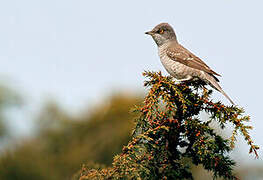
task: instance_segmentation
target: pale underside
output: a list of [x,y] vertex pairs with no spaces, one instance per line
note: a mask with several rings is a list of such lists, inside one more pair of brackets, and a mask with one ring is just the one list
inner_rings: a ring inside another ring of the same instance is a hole
[[193,78],[197,77],[203,80],[206,80],[205,73],[204,72],[197,69],[192,68],[181,63],[175,60],[172,60],[167,54],[167,46],[170,44],[165,44],[159,47],[159,54],[161,62],[169,74],[174,77],[178,80],[189,80]]

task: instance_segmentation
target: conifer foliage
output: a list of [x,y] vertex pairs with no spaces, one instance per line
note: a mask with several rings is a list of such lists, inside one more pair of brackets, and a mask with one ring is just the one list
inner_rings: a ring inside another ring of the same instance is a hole
[[[171,76],[164,76],[159,72],[144,72],[143,75],[148,78],[144,85],[149,88],[148,94],[145,98],[143,105],[134,109],[140,114],[135,121],[136,125],[133,134],[133,138],[123,149],[122,154],[115,156],[113,166],[109,168],[103,168],[91,169],[87,166],[83,166],[80,176],[81,180],[88,179],[193,179],[192,174],[189,167],[191,163],[195,165],[203,165],[204,169],[212,172],[215,178],[220,177],[226,179],[237,179],[232,172],[235,162],[229,157],[228,153],[233,150],[237,134],[240,133],[244,138],[250,148],[249,153],[253,153],[258,157],[257,150],[259,147],[254,144],[248,132],[253,127],[246,125],[250,118],[244,115],[244,110],[236,106],[227,106],[219,102],[213,102],[210,98],[212,91],[205,88],[205,83],[200,80],[185,82],[187,83],[176,83]],[[232,124],[234,128],[231,137],[227,139],[216,133],[210,124],[214,121],[220,124],[220,128],[224,129],[226,124]],[[201,112],[208,114],[209,118],[205,120],[200,117]]]

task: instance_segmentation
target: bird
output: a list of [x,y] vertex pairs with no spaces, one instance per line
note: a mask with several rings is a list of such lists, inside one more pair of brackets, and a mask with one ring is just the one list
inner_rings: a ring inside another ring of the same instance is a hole
[[221,76],[221,75],[212,70],[209,66],[198,57],[184,47],[178,42],[177,37],[173,28],[167,23],[160,23],[150,31],[144,33],[150,35],[158,46],[158,52],[161,62],[168,73],[172,76],[177,79],[178,82],[183,82],[192,80],[198,78],[202,80],[221,93],[235,106],[234,102],[230,98],[223,90],[219,84],[219,79],[215,76]]

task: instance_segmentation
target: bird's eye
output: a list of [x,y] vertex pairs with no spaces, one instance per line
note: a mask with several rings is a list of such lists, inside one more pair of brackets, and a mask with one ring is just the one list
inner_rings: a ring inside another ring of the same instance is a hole
[[159,31],[160,34],[163,34],[164,32],[163,28],[162,30],[161,28]]

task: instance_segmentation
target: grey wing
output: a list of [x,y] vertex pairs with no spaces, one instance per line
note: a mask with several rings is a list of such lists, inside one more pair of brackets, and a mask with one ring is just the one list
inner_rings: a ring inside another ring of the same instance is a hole
[[174,46],[170,46],[167,50],[167,56],[171,58],[172,60],[177,61],[183,64],[192,68],[200,70],[205,72],[211,75],[218,81],[219,81],[215,76],[215,75],[220,76],[222,76],[221,75],[215,72],[208,66],[199,58],[192,53],[188,50],[179,44],[175,44]]

